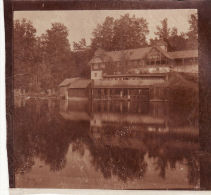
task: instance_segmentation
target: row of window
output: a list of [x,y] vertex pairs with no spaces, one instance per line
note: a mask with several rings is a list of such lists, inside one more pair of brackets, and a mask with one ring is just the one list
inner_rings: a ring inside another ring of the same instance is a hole
[[[126,65],[129,65],[131,69],[131,67],[137,68],[141,66],[148,65],[162,65],[169,64],[169,60],[167,58],[165,59],[150,58],[145,61],[141,60],[133,60],[126,63]],[[108,62],[104,63],[98,63],[92,64],[92,69],[94,70],[98,70],[105,69],[106,66],[112,66],[116,68],[121,68],[121,62]],[[176,60],[176,64],[183,64],[183,61],[185,64],[190,63],[188,64],[193,64],[198,63],[198,58],[190,58],[186,59],[180,59]]]
[[176,64],[181,65],[184,63],[185,64],[197,64],[198,62],[198,58],[196,57],[194,58],[190,58],[182,59],[178,59],[176,60]]
[[[149,59],[145,61],[136,60],[138,61],[131,61],[127,62],[126,66],[127,65],[131,66],[129,67],[137,68],[141,66],[148,65],[159,65],[168,64],[168,60],[160,60],[156,61],[156,60]],[[97,64],[92,64],[92,70],[98,70],[105,69],[106,66],[108,66],[108,64],[105,63],[95,63]],[[119,62],[114,62],[109,64],[111,66],[115,68],[121,68],[121,63]]]
[[104,78],[104,80],[147,80],[145,79],[152,80],[165,80],[165,77],[114,77],[116,78],[111,77],[109,78]]

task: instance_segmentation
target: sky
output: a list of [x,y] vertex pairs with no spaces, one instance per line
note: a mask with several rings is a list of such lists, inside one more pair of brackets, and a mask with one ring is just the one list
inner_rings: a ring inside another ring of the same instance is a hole
[[195,9],[167,9],[163,10],[87,10],[55,11],[14,11],[14,19],[20,19],[25,18],[31,21],[37,32],[38,37],[48,29],[51,28],[51,23],[58,22],[63,23],[68,28],[69,32],[69,39],[71,46],[73,42],[78,42],[83,38],[87,39],[86,40],[88,46],[92,37],[92,31],[96,28],[97,24],[102,24],[107,16],[112,16],[110,17],[118,18],[122,15],[129,13],[131,16],[134,15],[137,17],[142,17],[146,19],[148,23],[149,33],[147,37],[148,40],[155,37],[154,33],[156,30],[156,26],[161,24],[159,22],[165,18],[168,18],[168,23],[170,28],[177,27],[179,33],[182,32],[187,32],[189,28],[188,20],[191,14],[198,11]]

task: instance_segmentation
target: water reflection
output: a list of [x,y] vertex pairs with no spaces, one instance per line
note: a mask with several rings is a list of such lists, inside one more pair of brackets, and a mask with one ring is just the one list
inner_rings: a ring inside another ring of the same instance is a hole
[[[16,187],[46,187],[79,188],[122,188],[133,189],[186,188],[199,188],[199,160],[196,154],[199,146],[198,141],[198,135],[197,116],[194,111],[173,106],[169,103],[153,102],[138,103],[115,101],[96,102],[76,101],[73,102],[69,101],[43,100],[31,99],[33,100],[26,100],[24,104],[16,103],[15,108],[14,129],[15,133],[14,140]],[[53,183],[52,177],[56,178],[60,181]],[[76,179],[81,177],[81,182]],[[46,175],[50,175],[47,180]],[[70,182],[71,178],[75,179]],[[82,182],[85,177],[86,181]],[[66,174],[72,172],[67,176]]]

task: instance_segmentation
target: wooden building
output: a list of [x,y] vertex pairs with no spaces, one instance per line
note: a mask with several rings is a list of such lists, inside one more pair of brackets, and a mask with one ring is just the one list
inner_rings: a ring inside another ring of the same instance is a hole
[[59,94],[60,98],[65,99],[87,99],[89,98],[91,94],[90,95],[91,80],[87,79],[77,78],[71,78],[69,79],[65,79],[59,86]]
[[[190,72],[198,72],[198,50],[188,50],[184,51],[168,52],[165,44],[161,45],[162,44],[149,47],[116,51],[106,51],[99,49],[95,52],[94,56],[89,63],[91,67],[91,79],[96,80],[101,80],[111,78],[109,79],[119,78],[134,79],[134,75],[146,74],[163,73],[167,73],[171,71]],[[116,75],[115,77],[112,75]]]

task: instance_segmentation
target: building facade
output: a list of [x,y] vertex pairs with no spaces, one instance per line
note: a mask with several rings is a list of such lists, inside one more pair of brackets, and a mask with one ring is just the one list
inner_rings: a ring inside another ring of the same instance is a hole
[[129,79],[134,80],[143,79],[143,74],[150,74],[167,73],[171,71],[183,72],[187,72],[198,73],[198,50],[188,50],[184,51],[168,52],[166,45],[157,45],[157,46],[117,51],[106,51],[99,49],[96,51],[94,56],[89,63],[91,68],[91,79],[96,80],[127,80]]

